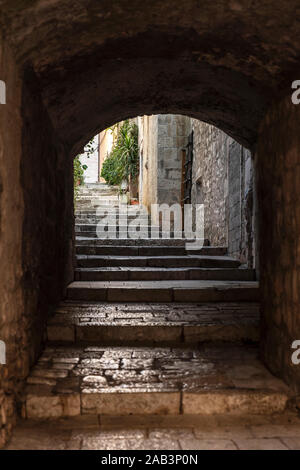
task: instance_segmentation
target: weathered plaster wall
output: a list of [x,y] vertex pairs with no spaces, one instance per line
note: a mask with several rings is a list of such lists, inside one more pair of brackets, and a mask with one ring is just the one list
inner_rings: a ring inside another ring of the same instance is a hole
[[253,201],[253,167],[251,153],[219,129],[197,120],[193,120],[192,125],[194,133],[194,152],[192,198],[193,204],[204,204],[205,210],[205,238],[209,239],[211,244],[217,246],[228,246],[229,254],[254,267],[254,242],[253,238],[254,230]]
[[300,319],[299,312],[300,290],[300,200],[299,184],[300,178],[300,134],[299,130],[300,114],[300,106],[293,105],[290,96],[270,109],[261,126],[258,146],[256,163],[258,184],[259,224],[260,276],[263,320],[261,346],[263,357],[268,365],[274,373],[284,378],[300,394],[300,365],[292,365],[291,356],[293,351],[291,347],[293,340],[300,340]]
[[27,374],[29,365],[28,356],[28,345],[26,331],[27,326],[23,316],[24,304],[22,282],[22,235],[23,213],[24,212],[20,170],[21,152],[21,137],[22,123],[20,114],[21,102],[21,83],[16,65],[9,49],[0,36],[0,79],[6,83],[7,87],[6,105],[0,105],[0,258],[1,262],[0,273],[0,339],[6,343],[6,365],[0,365],[0,447],[3,446],[9,435],[15,420],[15,397],[19,395],[22,378]]

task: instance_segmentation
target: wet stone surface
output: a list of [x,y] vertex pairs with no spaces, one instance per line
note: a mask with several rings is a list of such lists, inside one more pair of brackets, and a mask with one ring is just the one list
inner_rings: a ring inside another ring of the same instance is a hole
[[178,449],[187,450],[245,450],[250,449],[296,450],[300,450],[300,420],[296,414],[286,413],[281,415],[265,416],[247,416],[230,418],[223,416],[212,417],[194,416],[120,416],[109,417],[98,415],[81,416],[74,418],[59,419],[49,422],[37,422],[31,420],[20,422],[14,431],[11,442],[5,449],[10,450],[57,450],[61,449],[96,450],[131,450],[135,449],[156,450],[174,450]]
[[[30,418],[73,416],[86,413],[121,414],[139,413],[158,414],[181,414],[181,401],[185,412],[196,413],[203,408],[206,413],[220,412],[233,402],[234,406],[233,411],[238,411],[238,406],[255,410],[262,403],[264,412],[272,411],[272,407],[284,409],[287,399],[285,386],[268,372],[257,358],[258,352],[255,346],[223,345],[204,345],[196,349],[189,348],[105,347],[48,347],[44,352],[28,378],[24,407],[24,414]],[[206,393],[212,393],[208,400]]]
[[160,325],[162,326],[170,324],[177,325],[194,325],[217,324],[222,325],[236,323],[243,323],[256,324],[259,318],[259,304],[255,303],[225,303],[205,304],[186,304],[182,303],[164,304],[147,303],[141,304],[107,303],[105,302],[89,303],[64,302],[56,311],[55,316],[50,320],[49,325],[89,325],[93,326],[98,325]]
[[138,303],[127,304],[123,303],[88,303],[64,302],[57,309],[55,314],[49,322],[47,330],[49,342],[57,344],[64,343],[118,345],[144,345],[157,344],[161,345],[188,344],[194,344],[205,341],[238,341],[257,342],[259,337],[259,304],[253,303],[180,304]]

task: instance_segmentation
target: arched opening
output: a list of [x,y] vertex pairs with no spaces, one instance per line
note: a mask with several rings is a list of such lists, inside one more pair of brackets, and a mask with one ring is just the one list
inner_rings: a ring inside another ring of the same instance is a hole
[[[2,1],[1,23],[1,79],[6,83],[7,99],[0,111],[0,153],[1,237],[3,259],[2,308],[4,321],[0,331],[7,346],[7,361],[5,372],[0,375],[0,406],[8,420],[2,426],[5,441],[10,431],[15,409],[25,380],[44,347],[44,334],[49,316],[65,296],[67,287],[74,279],[73,184],[72,161],[89,139],[118,121],[137,116],[170,113],[189,116],[215,126],[237,141],[227,149],[235,156],[240,143],[253,154],[257,188],[257,212],[259,224],[259,267],[261,286],[262,324],[260,357],[271,371],[290,385],[294,397],[299,393],[299,368],[291,362],[291,347],[299,328],[297,319],[298,303],[299,202],[297,196],[297,183],[299,160],[299,108],[290,101],[291,83],[297,78],[299,58],[299,29],[297,0],[279,5],[275,0],[261,6],[254,2],[207,2],[203,5],[193,0],[174,6],[173,2],[151,2],[151,8],[134,2],[129,5],[120,0],[113,5],[73,4],[67,0],[49,5],[36,1],[20,8],[18,2]],[[52,398],[52,415],[78,414],[78,394],[70,382],[69,394],[63,391],[59,400],[49,384],[44,383],[46,393],[40,400]],[[206,186],[201,174],[195,182],[195,197],[201,201]],[[286,406],[286,395],[282,392],[268,399],[280,410]],[[42,413],[33,391],[38,378],[31,378],[29,392],[37,414]],[[95,401],[84,408],[89,414],[99,406]],[[229,173],[233,175],[238,167],[233,156]],[[204,410],[199,401],[189,412]],[[181,399],[176,396],[172,405],[176,408]],[[111,408],[121,411],[116,400]],[[47,353],[44,359],[54,365]],[[65,335],[73,335],[67,326]]]

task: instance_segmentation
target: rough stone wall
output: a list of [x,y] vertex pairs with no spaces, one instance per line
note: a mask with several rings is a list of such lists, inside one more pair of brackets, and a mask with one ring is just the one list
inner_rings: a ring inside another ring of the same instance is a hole
[[41,348],[42,336],[47,318],[51,310],[64,295],[64,286],[73,279],[72,257],[73,253],[73,166],[72,161],[62,143],[57,139],[39,93],[35,75],[31,70],[27,70],[24,75],[23,84],[22,107],[23,128],[22,139],[22,146],[21,179],[24,195],[23,256],[24,315],[29,326],[28,334],[30,347],[30,356],[31,362],[35,359]]
[[227,210],[227,188],[228,184],[227,169],[227,160],[228,136],[224,133],[215,127],[193,119],[194,143],[193,172],[192,201],[195,204],[204,204],[205,212],[205,238],[210,240],[211,245],[218,246],[226,246],[228,242],[226,208]]
[[228,246],[228,253],[250,266],[254,266],[254,242],[253,238],[254,230],[253,201],[253,167],[251,153],[240,145],[225,133],[215,127],[194,119],[192,123],[194,134],[194,150],[193,171],[192,204],[204,204],[205,210],[205,238],[210,240],[211,245],[220,246]]
[[291,358],[292,352],[291,345],[294,340],[300,340],[300,319],[299,312],[300,290],[300,200],[299,192],[300,170],[300,134],[299,130],[300,114],[300,106],[293,105],[289,96],[287,98],[271,108],[260,128],[260,135],[257,149],[256,168],[258,191],[259,215],[259,227],[260,275],[262,311],[262,336],[261,347],[264,360],[274,373],[284,378],[294,389],[299,394],[300,392],[300,365],[293,365]]
[[166,115],[145,116],[139,119],[140,150],[141,154],[141,164],[140,187],[141,201],[148,207],[155,203],[160,204],[166,203],[169,204],[180,203],[181,199],[182,163],[182,148],[186,146],[188,135],[191,130],[190,118],[179,115],[166,114]]
[[13,60],[9,49],[0,36],[0,79],[6,83],[7,87],[6,105],[0,105],[0,257],[1,261],[0,276],[0,339],[6,343],[6,365],[0,365],[0,447],[2,447],[8,438],[16,417],[15,396],[20,390],[20,380],[28,371],[28,357],[26,339],[26,327],[23,317],[22,262],[22,239],[23,207],[23,198],[20,180],[21,141],[21,118],[20,114],[21,94],[21,84],[17,68]]
[[158,115],[154,116],[144,116],[138,118],[139,136],[140,162],[140,169],[139,188],[140,200],[149,210],[152,204],[158,203],[157,195],[157,190],[158,184],[157,180],[158,156]]
[[159,204],[167,203],[168,204],[181,203],[182,168],[182,148],[186,146],[189,133],[191,132],[191,125],[190,118],[180,115],[167,114],[161,115],[158,115],[158,167],[157,171],[158,177],[158,194],[157,199]]
[[1,262],[0,281],[0,339],[6,343],[6,365],[0,365],[0,447],[4,445],[16,420],[17,410],[21,406],[22,388],[30,369],[41,349],[45,323],[52,306],[56,304],[64,295],[64,287],[72,279],[73,273],[72,259],[73,253],[73,185],[72,160],[67,158],[66,151],[56,138],[46,111],[43,106],[34,74],[30,71],[26,72],[21,83],[21,75],[13,60],[8,47],[0,41],[0,79],[5,81],[7,86],[7,104],[0,106],[0,255]]

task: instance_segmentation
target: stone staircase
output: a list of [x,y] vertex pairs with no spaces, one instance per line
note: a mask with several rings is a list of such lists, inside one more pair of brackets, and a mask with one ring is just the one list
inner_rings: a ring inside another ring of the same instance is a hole
[[[289,398],[289,391],[283,383],[271,375],[258,359],[259,319],[259,292],[254,271],[241,266],[239,261],[228,256],[226,247],[204,246],[202,250],[189,250],[186,245],[186,240],[179,238],[162,239],[96,238],[96,230],[91,230],[103,217],[103,208],[113,212],[118,201],[116,191],[103,186],[83,189],[76,208],[77,264],[74,282],[68,286],[66,300],[59,305],[48,323],[46,348],[29,376],[23,403],[23,416],[27,418],[43,419],[90,414],[106,415],[199,414],[271,414],[285,411]],[[140,207],[130,207],[128,211],[133,221]],[[116,224],[122,224],[122,214],[118,212]],[[148,214],[143,214],[145,221],[149,225]]]

